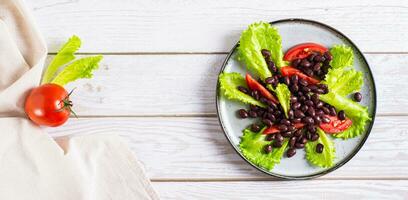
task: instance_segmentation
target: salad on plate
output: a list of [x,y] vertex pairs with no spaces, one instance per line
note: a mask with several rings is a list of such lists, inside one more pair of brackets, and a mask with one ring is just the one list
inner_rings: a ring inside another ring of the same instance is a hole
[[356,70],[353,66],[353,49],[343,44],[337,44],[329,47],[309,41],[293,46],[284,53],[282,49],[282,40],[277,28],[268,23],[261,22],[250,25],[241,35],[238,48],[237,58],[247,69],[245,76],[236,72],[222,72],[219,76],[220,93],[227,99],[244,103],[248,106],[237,110],[237,117],[243,119],[250,118],[255,119],[255,123],[244,129],[239,146],[241,153],[250,161],[256,165],[269,171],[285,157],[289,158],[296,156],[296,152],[304,149],[306,159],[311,165],[326,168],[332,167],[335,163],[335,146],[333,142],[334,138],[348,139],[356,137],[364,133],[367,124],[371,119],[367,107],[359,104],[363,97],[359,91],[364,83],[362,72]]

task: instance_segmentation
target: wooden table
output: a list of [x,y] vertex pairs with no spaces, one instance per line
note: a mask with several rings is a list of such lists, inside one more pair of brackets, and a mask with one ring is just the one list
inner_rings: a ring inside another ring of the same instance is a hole
[[[68,86],[77,88],[73,97],[79,118],[74,118],[64,127],[50,130],[54,136],[67,135],[117,133],[125,138],[144,165],[155,188],[163,199],[328,199],[408,199],[408,2],[404,0],[381,1],[377,0],[307,1],[301,0],[287,1],[283,0],[275,1],[254,0],[245,2],[233,0],[205,0],[197,1],[176,0],[162,1],[140,0],[28,0],[28,4],[32,9],[38,25],[47,42],[51,58],[66,39],[73,34],[80,36],[84,42],[79,54],[87,55],[104,54],[103,63],[92,80],[84,80]],[[311,181],[278,181],[257,171],[244,162],[229,145],[220,128],[216,117],[215,94],[217,74],[228,51],[239,38],[240,33],[250,23],[261,20],[270,21],[291,17],[313,19],[329,24],[346,34],[361,48],[371,65],[377,85],[378,99],[378,113],[373,130],[366,144],[354,158],[342,168],[326,176]]]

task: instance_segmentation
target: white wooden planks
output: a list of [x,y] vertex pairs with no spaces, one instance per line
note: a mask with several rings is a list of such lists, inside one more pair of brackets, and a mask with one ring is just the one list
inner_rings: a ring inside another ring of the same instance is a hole
[[405,39],[408,35],[406,28],[408,24],[408,2],[404,0],[378,1],[367,0],[359,1],[350,0],[336,1],[317,1],[311,2],[300,0],[289,1],[283,0],[273,1],[251,0],[253,1],[217,0],[196,1],[171,0],[167,1],[133,0],[121,0],[117,1],[107,0],[90,1],[44,0],[30,0],[29,4],[33,10],[39,26],[49,46],[50,51],[55,52],[60,43],[73,34],[79,35],[85,42],[81,52],[227,52],[238,39],[241,32],[250,23],[261,20],[272,21],[287,18],[304,18],[316,20],[326,23],[341,31],[354,40],[363,51],[376,52],[393,52],[408,51],[408,43]]

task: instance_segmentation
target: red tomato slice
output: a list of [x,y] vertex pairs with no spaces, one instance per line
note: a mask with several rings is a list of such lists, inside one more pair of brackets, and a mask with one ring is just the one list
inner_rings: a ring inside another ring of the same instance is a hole
[[294,46],[287,51],[283,59],[287,61],[291,61],[297,58],[301,58],[300,59],[307,57],[311,52],[318,52],[323,53],[329,50],[325,47],[319,44],[315,43],[303,43]]
[[344,119],[346,120],[341,120],[336,116],[330,116],[326,115],[330,120],[330,122],[328,123],[320,123],[320,128],[325,132],[330,134],[337,133],[341,132],[347,129],[352,125],[352,121],[348,118]]
[[305,80],[310,84],[318,84],[320,81],[314,78],[310,77],[303,73],[299,70],[293,67],[287,66],[281,68],[281,72],[283,76],[289,76],[298,75],[298,77]]
[[[263,134],[272,134],[280,132],[280,130],[279,130],[277,125],[274,125],[264,130]],[[293,125],[296,127],[294,128],[298,129],[303,127],[305,125],[302,123],[297,123]]]
[[246,81],[248,86],[251,90],[255,90],[261,93],[262,96],[273,102],[278,104],[279,102],[264,86],[259,83],[248,74],[246,74]]

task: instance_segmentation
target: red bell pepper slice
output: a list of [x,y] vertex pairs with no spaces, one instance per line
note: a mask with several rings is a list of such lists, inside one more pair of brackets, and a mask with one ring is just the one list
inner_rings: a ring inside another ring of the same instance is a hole
[[332,134],[342,132],[349,128],[352,124],[352,121],[348,118],[344,119],[346,120],[341,120],[336,116],[330,116],[326,115],[330,120],[330,122],[328,123],[320,123],[320,128],[325,132],[329,134]]
[[[263,134],[272,134],[280,132],[280,130],[279,130],[277,125],[274,125],[264,130]],[[294,124],[294,125],[296,129],[300,129],[300,128],[304,127],[304,123],[298,123]]]
[[284,76],[291,76],[296,75],[300,78],[305,80],[310,84],[318,84],[320,81],[314,78],[310,77],[303,73],[299,70],[295,68],[290,66],[286,66],[281,68],[281,74]]
[[251,90],[255,90],[259,92],[260,92],[261,95],[267,99],[277,104],[280,102],[264,87],[264,86],[259,83],[254,79],[252,78],[250,74],[246,74],[246,81],[248,86]]
[[324,53],[328,51],[328,50],[325,46],[315,43],[303,43],[294,46],[288,50],[285,54],[283,59],[286,61],[291,61],[297,58],[302,59],[308,56],[310,53],[315,52],[319,52],[323,54]]

